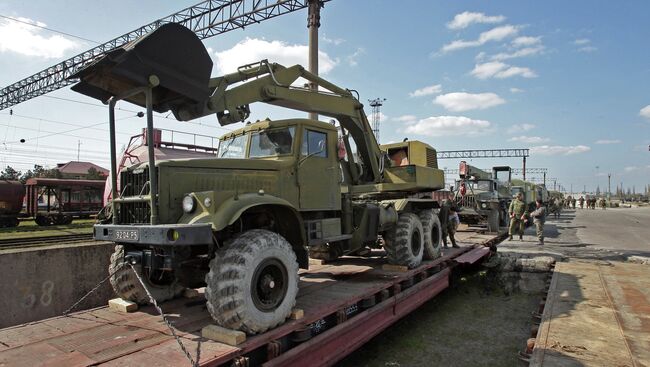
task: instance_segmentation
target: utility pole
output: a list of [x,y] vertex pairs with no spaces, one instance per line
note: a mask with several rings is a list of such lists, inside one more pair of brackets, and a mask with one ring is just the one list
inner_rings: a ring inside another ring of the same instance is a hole
[[384,101],[386,101],[386,98],[376,98],[372,100],[368,100],[370,105],[372,108],[372,118],[371,124],[373,132],[378,143],[380,138],[379,135],[380,129],[381,111],[380,111]]
[[[320,10],[323,6],[323,2],[320,0],[309,0],[308,9],[308,30],[309,66],[309,71],[315,75],[318,75],[319,66],[318,65],[318,30],[320,26]],[[313,120],[318,120],[318,114],[310,112],[307,117]],[[312,91],[318,91],[318,85],[312,82],[309,87]]]
[[[543,183],[545,187],[546,185],[546,172],[544,172],[543,175]],[[524,169],[524,174],[525,174],[525,170]],[[524,176],[524,181],[525,179],[525,175]]]
[[80,148],[81,142],[82,141],[78,140],[78,145],[77,158],[77,162],[81,161],[80,160]]
[[522,169],[523,181],[527,180],[526,179],[526,156],[524,156],[523,159],[523,165]]
[[609,202],[611,195],[611,173],[608,173],[608,190],[607,199]]

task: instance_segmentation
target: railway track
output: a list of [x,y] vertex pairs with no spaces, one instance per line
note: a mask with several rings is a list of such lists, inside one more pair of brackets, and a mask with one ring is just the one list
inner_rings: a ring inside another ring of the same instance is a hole
[[16,248],[24,248],[37,247],[61,243],[84,242],[93,241],[93,236],[91,232],[86,234],[76,234],[52,236],[45,236],[24,238],[4,239],[0,239],[0,250]]

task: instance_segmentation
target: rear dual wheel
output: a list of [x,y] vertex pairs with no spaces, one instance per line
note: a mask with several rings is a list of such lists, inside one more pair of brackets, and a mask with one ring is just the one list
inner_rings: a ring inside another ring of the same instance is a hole
[[409,268],[414,268],[421,264],[423,258],[425,243],[423,227],[419,217],[413,213],[401,213],[395,226],[391,230],[387,231],[384,237],[384,247],[390,264],[407,266]]

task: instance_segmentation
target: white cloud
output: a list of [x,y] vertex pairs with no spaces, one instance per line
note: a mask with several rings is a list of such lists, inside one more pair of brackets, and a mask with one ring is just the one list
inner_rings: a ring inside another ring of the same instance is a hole
[[471,136],[482,135],[490,132],[492,126],[489,121],[472,119],[462,116],[432,116],[410,124],[405,128],[404,132],[432,137],[447,136]]
[[403,115],[392,119],[395,121],[400,122],[408,122],[417,120],[417,117],[414,115]]
[[361,55],[365,54],[365,49],[361,48],[357,48],[357,50],[355,52],[348,56],[347,57],[348,64],[351,66],[357,66],[358,64],[358,59]]
[[624,171],[627,172],[633,172],[638,170],[639,168],[640,167],[632,166],[628,166],[624,168]]
[[547,155],[570,155],[582,153],[590,151],[591,149],[590,147],[582,145],[570,146],[556,146],[543,145],[539,146],[534,146],[530,148],[530,154]]
[[536,55],[541,53],[546,48],[540,45],[539,46],[522,48],[510,53],[499,53],[492,56],[491,57],[492,60],[498,60],[498,61],[515,58],[530,56]]
[[409,94],[410,97],[418,97],[430,95],[439,93],[442,91],[442,87],[439,83],[435,85],[427,86],[416,90],[410,93]]
[[646,118],[650,119],[650,105],[648,105],[646,106],[640,110],[639,115]]
[[509,141],[525,143],[533,144],[537,144],[547,142],[551,140],[548,138],[544,138],[537,136],[527,136],[523,135],[521,136],[513,137],[509,139]]
[[335,44],[333,45],[337,46],[345,42],[345,39],[338,38],[334,39],[329,38],[323,34],[322,39],[325,43],[331,44]]
[[610,144],[617,144],[621,143],[621,140],[615,139],[616,140],[601,139],[603,140],[598,140],[594,143],[597,144],[605,145]]
[[537,45],[541,43],[541,36],[536,37],[526,36],[522,36],[515,38],[512,42],[512,46],[517,47],[530,46]]
[[524,91],[524,90],[519,88],[513,87],[511,89],[510,87],[510,92],[513,93],[523,93]]
[[487,24],[493,24],[502,22],[507,18],[502,15],[492,16],[488,16],[483,13],[471,12],[466,11],[455,15],[454,19],[447,24],[447,28],[454,30],[462,29],[466,28],[472,24],[478,23]]
[[591,40],[586,38],[582,38],[584,39],[575,39],[573,43],[578,46],[582,46],[577,49],[578,52],[593,52],[598,50],[598,48],[593,46],[591,46]]
[[[236,71],[238,67],[245,64],[267,59],[271,62],[276,62],[286,66],[291,66],[297,64],[307,66],[308,62],[308,45],[288,44],[282,41],[268,41],[260,39],[250,38],[246,38],[231,48],[223,51],[214,53],[217,68],[219,73],[223,74]],[[339,61],[330,57],[327,53],[319,50],[319,70],[321,74],[326,74],[334,68],[339,62]]]
[[477,40],[470,41],[460,40],[456,40],[442,47],[442,52],[448,52],[470,47],[476,47],[491,41],[500,41],[508,37],[516,35],[519,31],[519,27],[511,25],[506,25],[502,26],[496,27],[488,31],[482,32]]
[[494,93],[484,93],[474,94],[462,92],[454,92],[456,93],[451,93],[440,95],[435,98],[434,103],[442,106],[449,111],[458,112],[479,109],[484,109],[503,104],[506,101]]
[[509,134],[513,134],[528,131],[533,129],[537,126],[536,125],[527,123],[522,123],[524,124],[516,124],[511,126],[507,131]]
[[[58,58],[62,57],[69,51],[80,47],[82,44],[59,35],[43,36],[43,30],[26,24],[13,21],[7,19],[5,20],[0,20],[0,52],[12,52],[28,56],[47,58]],[[47,25],[30,19],[20,17],[15,19],[43,27]]]
[[594,52],[598,50],[598,48],[593,46],[586,46],[578,49],[579,52]]
[[514,66],[498,61],[493,61],[480,64],[476,64],[474,69],[471,72],[472,75],[480,79],[497,78],[501,79],[516,76],[520,76],[526,78],[534,78],[538,76],[534,71],[526,67],[520,67]]

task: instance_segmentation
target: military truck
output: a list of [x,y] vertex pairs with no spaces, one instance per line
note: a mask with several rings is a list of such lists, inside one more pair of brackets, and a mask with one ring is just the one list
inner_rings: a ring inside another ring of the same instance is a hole
[[[140,303],[149,301],[143,284],[159,302],[174,297],[186,287],[206,286],[207,309],[219,325],[253,334],[263,332],[284,322],[293,308],[298,290],[298,268],[308,268],[309,256],[330,259],[383,246],[389,263],[415,268],[424,259],[440,257],[440,224],[436,214],[437,202],[429,198],[418,198],[416,194],[444,188],[443,172],[438,168],[435,149],[423,143],[410,141],[380,149],[356,92],[339,87],[297,66],[285,67],[265,60],[240,67],[236,72],[210,79],[213,64],[205,48],[193,32],[177,24],[167,24],[137,40],[102,57],[71,77],[80,81],[71,89],[109,104],[112,192],[108,220],[94,226],[94,238],[117,243],[110,265],[110,281],[118,296]],[[256,121],[221,136],[217,158],[156,160],[153,151],[153,112],[172,113],[180,121],[189,121],[214,114],[222,127],[247,121],[256,102],[322,115],[335,120],[336,124],[302,118]],[[115,139],[116,132],[115,105],[121,99],[147,108],[148,161],[123,169],[117,185]],[[302,87],[304,81],[321,89]]]
[[518,193],[522,193],[526,205],[529,212],[535,210],[536,205],[535,203],[538,198],[541,199],[545,206],[547,205],[550,197],[549,192],[543,184],[537,184],[526,181],[516,179],[512,181],[511,192],[513,199]]
[[458,207],[462,208],[459,214],[462,223],[476,224],[485,223],[489,232],[498,232],[500,227],[507,227],[509,218],[507,211],[512,198],[510,192],[511,168],[507,166],[497,166],[492,168],[492,174],[461,161],[459,167],[459,178],[456,182],[455,200]]

